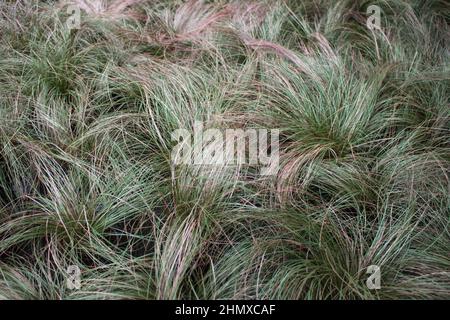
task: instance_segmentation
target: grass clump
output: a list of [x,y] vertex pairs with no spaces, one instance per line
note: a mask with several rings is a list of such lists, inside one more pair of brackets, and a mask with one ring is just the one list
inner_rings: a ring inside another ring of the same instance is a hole
[[[23,1],[3,1],[0,5],[0,67],[3,75],[0,82],[0,299],[446,299],[450,298],[449,219],[450,119],[449,90],[449,7],[444,1],[379,1],[381,29],[370,30],[366,25],[368,1],[194,1]],[[260,176],[257,166],[200,165],[173,165],[171,132],[181,128],[191,131],[199,120],[206,128],[225,129],[279,128],[280,164],[276,175]],[[81,269],[81,288],[72,291],[66,286],[67,268],[73,264]],[[381,271],[381,290],[371,290],[366,284],[368,266],[377,265]],[[81,7],[79,29],[67,28],[67,4]]]

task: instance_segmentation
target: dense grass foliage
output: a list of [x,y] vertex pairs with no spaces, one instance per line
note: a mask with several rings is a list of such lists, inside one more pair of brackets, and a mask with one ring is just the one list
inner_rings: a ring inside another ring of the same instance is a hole
[[[344,1],[315,0],[255,1],[71,1],[82,8],[79,29],[67,28],[66,2],[24,0],[0,2],[0,299],[416,299],[450,298],[449,170],[450,166],[450,6],[444,0]],[[280,128],[280,163],[277,175],[261,176],[255,166],[173,165],[171,132],[179,128],[192,128],[196,120],[214,128]],[[76,264],[81,270],[81,288],[73,291],[66,287],[67,266]],[[381,8],[381,29],[366,28],[367,6],[374,4]],[[370,264],[381,268],[381,290],[371,290],[365,285]]]

